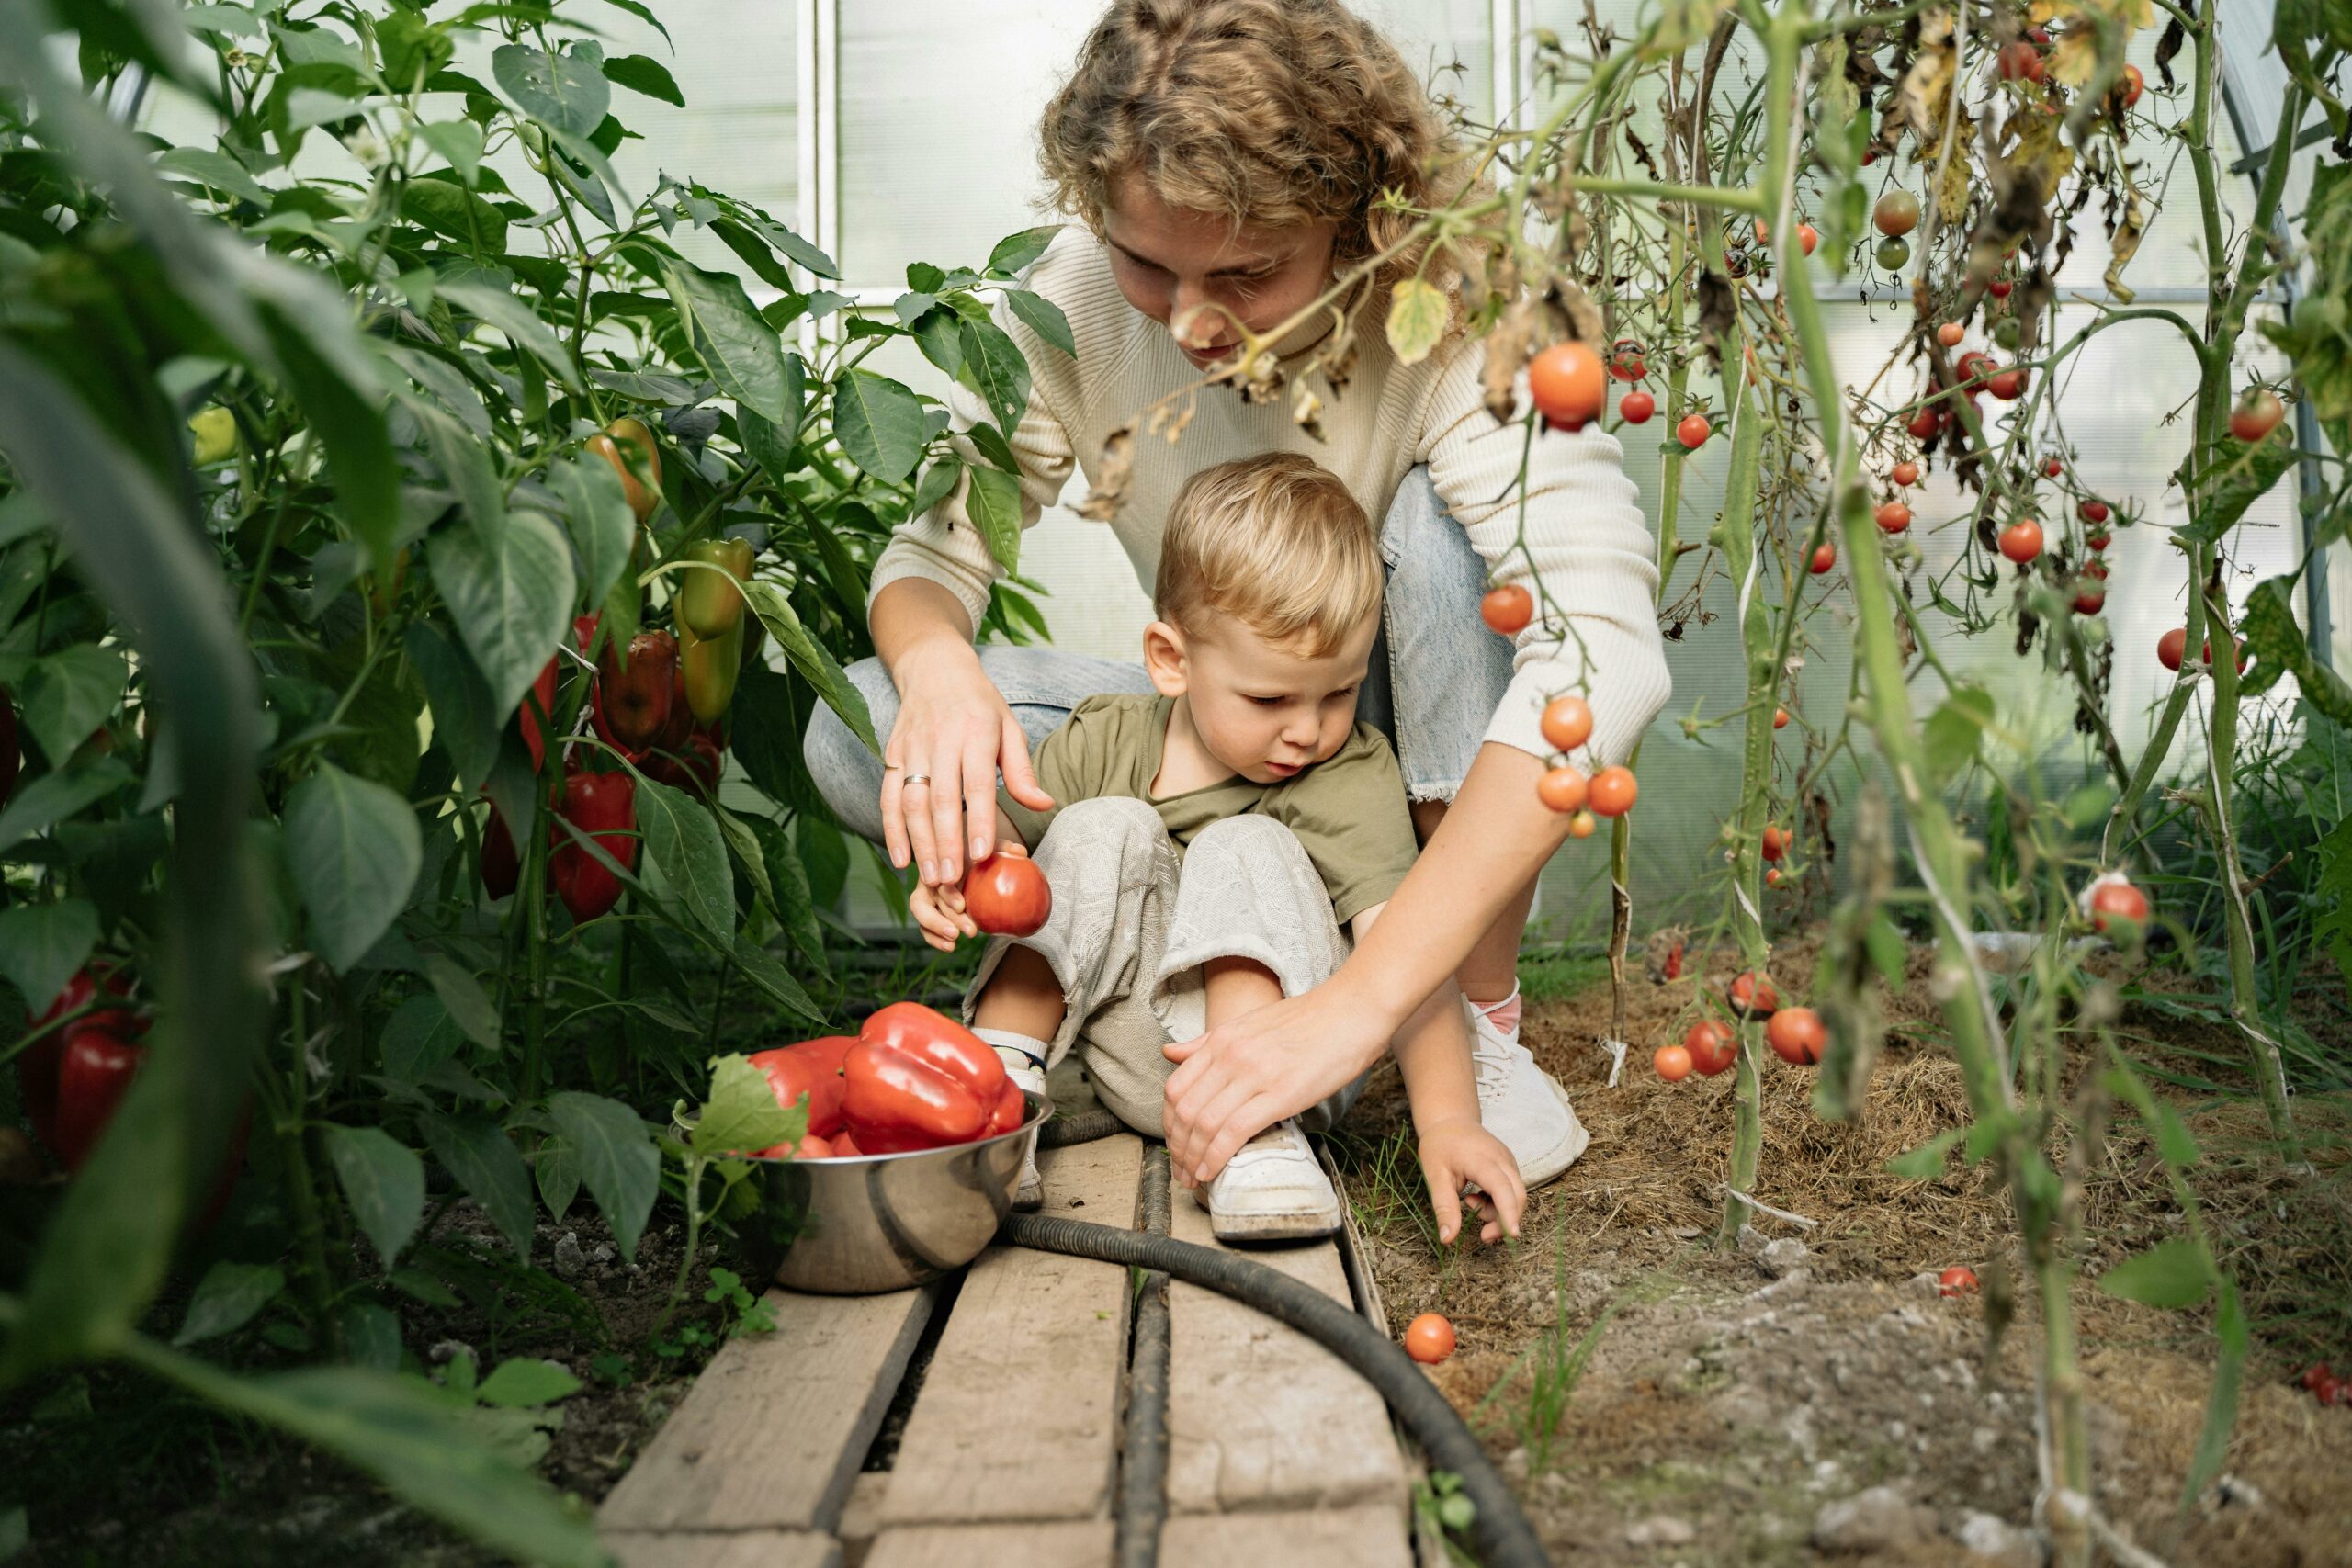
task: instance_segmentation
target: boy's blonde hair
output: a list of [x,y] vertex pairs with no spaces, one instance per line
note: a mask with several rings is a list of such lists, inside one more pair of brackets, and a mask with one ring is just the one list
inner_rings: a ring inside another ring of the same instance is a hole
[[1159,615],[1180,628],[1197,629],[1197,612],[1209,609],[1232,616],[1272,643],[1299,647],[1307,658],[1329,657],[1378,609],[1384,582],[1383,564],[1370,519],[1337,476],[1302,454],[1272,454],[1217,465],[1190,476],[1171,504],[1164,532],[1153,595]]

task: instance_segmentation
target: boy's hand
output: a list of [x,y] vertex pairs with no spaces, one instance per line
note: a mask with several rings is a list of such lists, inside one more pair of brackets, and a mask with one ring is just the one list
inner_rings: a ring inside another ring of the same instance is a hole
[[1472,1119],[1440,1122],[1419,1131],[1419,1155],[1440,1227],[1440,1241],[1451,1244],[1461,1227],[1464,1183],[1475,1182],[1484,1192],[1467,1195],[1475,1213],[1481,1219],[1479,1240],[1493,1243],[1505,1234],[1518,1237],[1527,1196],[1515,1159],[1509,1148]]
[[960,884],[933,886],[919,883],[909,896],[909,908],[926,942],[942,953],[952,952],[960,937],[978,935],[978,929],[966,909]]

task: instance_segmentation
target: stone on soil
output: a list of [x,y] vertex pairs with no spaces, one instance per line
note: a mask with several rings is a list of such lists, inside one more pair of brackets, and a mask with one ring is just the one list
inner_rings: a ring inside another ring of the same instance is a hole
[[1925,1543],[1936,1530],[1933,1513],[1910,1502],[1893,1487],[1883,1485],[1825,1505],[1815,1515],[1810,1540],[1819,1549],[1830,1551],[1860,1552],[1896,1552]]

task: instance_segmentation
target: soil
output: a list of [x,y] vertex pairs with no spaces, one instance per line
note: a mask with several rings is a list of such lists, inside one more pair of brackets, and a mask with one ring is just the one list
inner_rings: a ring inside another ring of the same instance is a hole
[[[1380,1292],[1393,1325],[1429,1310],[1453,1318],[1462,1348],[1432,1375],[1487,1440],[1557,1561],[1597,1564],[2039,1563],[2035,1377],[2042,1348],[2039,1301],[2018,1275],[2007,1203],[1988,1175],[1958,1162],[1933,1182],[1894,1178],[1884,1162],[1966,1118],[1953,1063],[1925,1042],[1939,1032],[1919,956],[1888,1010],[1891,1037],[1857,1124],[1827,1124],[1812,1113],[1811,1075],[1765,1055],[1765,1145],[1755,1199],[1814,1224],[1758,1215],[1735,1244],[1718,1247],[1733,1079],[1659,1080],[1647,1058],[1692,1021],[1699,984],[1722,985],[1731,970],[1669,982],[1634,973],[1628,987],[1624,1073],[1610,1087],[1608,983],[1531,1007],[1522,1033],[1541,1064],[1565,1085],[1593,1141],[1584,1157],[1534,1203],[1517,1246],[1440,1251],[1416,1215],[1401,1088],[1392,1070],[1377,1077],[1340,1139]],[[2242,1095],[2165,1089],[2207,1153],[2194,1178],[2204,1214],[2245,1293],[2256,1339],[2221,1480],[2184,1510],[2181,1498],[2217,1362],[2211,1310],[2165,1312],[2109,1297],[2089,1280],[2179,1227],[2179,1210],[2149,1140],[2129,1121],[2111,1126],[2086,1180],[2087,1253],[2072,1294],[2102,1518],[2165,1562],[2295,1568],[2352,1559],[2352,1409],[2323,1408],[2292,1380],[2310,1359],[2352,1359],[2344,1131],[2352,1112],[2339,1096],[2296,1102],[2316,1171],[2292,1175],[2260,1148],[2261,1111]],[[2229,1079],[2237,1049],[2219,1029],[2180,1017],[2161,993],[2188,984],[2105,961],[2113,978],[2156,996],[2127,1008],[2120,1028],[2149,1071],[2191,1086]],[[2300,1020],[2333,1049],[2345,1043],[2343,990],[2316,976]],[[1933,1275],[1958,1264],[1984,1278],[1981,1293],[1941,1298]],[[1783,990],[1813,969],[1811,948],[1792,942],[1775,959]],[[1995,1344],[1986,1319],[2007,1298],[2015,1314]]]

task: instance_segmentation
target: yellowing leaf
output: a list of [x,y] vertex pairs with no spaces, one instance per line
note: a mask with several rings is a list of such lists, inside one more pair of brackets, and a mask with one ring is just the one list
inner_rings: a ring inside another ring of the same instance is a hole
[[2062,85],[2073,88],[2081,88],[2091,80],[2098,64],[2098,48],[2096,28],[2078,27],[2068,29],[2059,36],[2048,62],[2048,74]]
[[2117,299],[2128,305],[2135,297],[2133,291],[2123,284],[2121,275],[2139,247],[2146,222],[2146,213],[2135,187],[2129,194],[2122,220],[2110,239],[2111,258],[2104,276],[2105,285]]
[[1410,366],[1424,360],[1442,338],[1447,320],[1447,301],[1443,293],[1427,281],[1417,277],[1401,280],[1395,288],[1386,321],[1386,336],[1399,364]]

